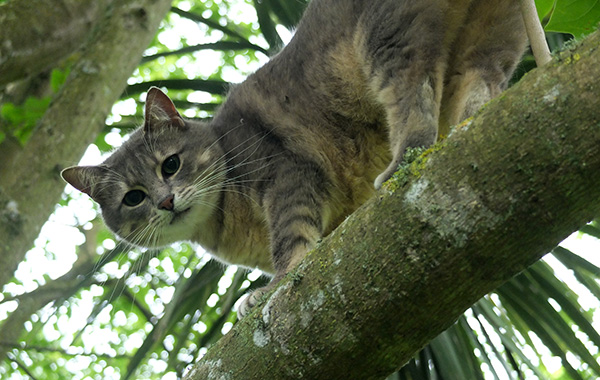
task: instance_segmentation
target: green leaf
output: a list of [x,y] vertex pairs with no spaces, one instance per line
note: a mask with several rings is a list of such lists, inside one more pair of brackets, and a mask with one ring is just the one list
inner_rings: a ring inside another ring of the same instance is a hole
[[597,27],[600,20],[600,0],[556,0],[556,6],[549,21],[545,28],[548,31],[553,31],[573,34],[576,38],[588,34],[594,31]]
[[484,379],[480,371],[474,369],[472,349],[471,345],[466,343],[460,335],[460,331],[461,325],[455,325],[441,334],[430,343],[433,354],[435,366],[443,378],[450,379]]
[[551,253],[558,259],[566,266],[571,269],[573,269],[576,273],[578,272],[585,271],[590,273],[597,277],[600,277],[600,268],[581,257],[572,252],[564,247],[558,246]]
[[[520,347],[521,345],[515,333],[518,328],[515,319],[509,319],[502,311],[500,305],[495,305],[493,301],[488,297],[484,297],[475,304],[472,309],[479,323],[481,324],[480,318],[484,318],[495,330],[506,350],[508,355],[514,360],[515,354],[520,361],[528,367],[541,379],[547,377],[542,373],[542,369],[533,365],[530,360]],[[521,330],[523,336],[528,337],[527,332],[529,329],[526,328]],[[500,312],[500,315],[496,314],[494,308]]]
[[6,103],[1,106],[0,111],[0,116],[9,123],[9,131],[21,144],[25,144],[31,135],[38,120],[42,117],[49,105],[51,100],[50,96],[40,98],[28,97],[22,105],[18,106],[12,103]]
[[600,268],[599,268],[581,257],[564,248],[559,246],[552,251],[553,256],[559,260],[563,265],[572,270],[577,280],[582,284],[598,299],[600,299],[600,287],[598,284],[597,280],[600,276]]
[[299,22],[307,3],[306,1],[273,0],[268,0],[268,3],[271,9],[283,26],[289,29],[294,28]]
[[600,239],[600,228],[599,228],[593,224],[587,224],[589,225],[583,226],[579,231],[589,235],[590,235],[598,239]]
[[553,8],[555,4],[556,0],[535,0],[536,10],[537,8],[538,17],[542,20],[549,15]]
[[578,380],[582,379],[581,375],[571,366],[566,357],[566,353],[561,344],[562,342],[555,335],[556,331],[551,323],[549,326],[543,319],[543,312],[531,301],[536,301],[536,297],[534,297],[518,283],[514,281],[510,281],[500,288],[497,293],[501,297],[502,303],[506,308],[508,314],[511,320],[520,319],[525,323],[527,327],[526,331],[530,330],[536,334],[549,349],[553,355],[560,357],[563,367],[572,378]]
[[58,91],[69,75],[70,69],[61,70],[59,69],[55,69],[51,71],[50,81],[50,85],[54,93],[58,92]]
[[[581,308],[578,303],[577,297],[571,289],[564,283],[557,279],[549,265],[542,261],[539,265],[535,265],[529,272],[544,292],[558,303],[564,312],[590,339],[597,347],[600,347],[600,335],[594,328],[586,317],[584,312]],[[600,368],[594,359],[590,367],[595,367],[596,371],[600,371]]]
[[276,24],[270,16],[269,11],[270,9],[267,5],[265,1],[261,0],[254,0],[254,4],[256,9],[258,20],[260,25],[261,31],[266,39],[270,46],[270,51],[275,52],[279,51],[284,45],[276,29]]

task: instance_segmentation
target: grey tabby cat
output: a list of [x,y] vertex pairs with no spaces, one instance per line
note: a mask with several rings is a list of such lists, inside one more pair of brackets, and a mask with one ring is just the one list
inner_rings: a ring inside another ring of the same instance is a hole
[[[105,222],[119,237],[139,246],[158,247],[178,241],[195,241],[221,261],[260,269],[275,276],[270,287],[295,266],[311,248],[375,192],[395,171],[407,147],[428,146],[436,141],[439,131],[473,114],[482,105],[504,89],[526,46],[526,36],[517,0],[313,0],[290,43],[266,65],[233,89],[210,124],[183,119],[167,96],[155,87],[147,93],[145,124],[100,166],[65,168],[62,178],[100,203]],[[255,292],[243,302],[240,313],[246,314],[268,287]]]

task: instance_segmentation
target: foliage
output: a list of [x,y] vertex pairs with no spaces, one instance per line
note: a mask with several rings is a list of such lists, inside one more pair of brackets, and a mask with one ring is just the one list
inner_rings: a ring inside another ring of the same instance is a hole
[[[23,145],[25,144],[34,129],[38,119],[40,119],[50,104],[51,96],[37,97],[29,95],[23,103],[19,105],[9,102],[0,105],[0,143],[4,140],[7,134],[14,137]],[[55,69],[51,71],[49,84],[52,91],[56,93],[65,81],[68,75],[69,70]]]
[[43,98],[28,97],[22,105],[18,106],[11,103],[5,103],[0,110],[0,116],[9,123],[10,127],[5,133],[7,132],[13,135],[21,144],[25,143],[33,131],[36,122],[45,112],[52,98],[48,96]]
[[[71,220],[70,232],[78,242],[77,259],[71,258],[72,268],[59,274],[32,276],[18,272],[14,282],[5,288],[0,303],[0,323],[7,324],[12,318],[23,317],[24,329],[19,342],[0,342],[11,349],[6,361],[0,364],[0,377],[9,379],[118,378],[179,378],[196,358],[231,328],[236,320],[236,301],[247,290],[264,285],[267,280],[257,272],[249,272],[212,261],[189,245],[179,244],[161,251],[140,251],[116,242],[97,218],[88,199],[81,195],[67,193],[46,228]],[[479,301],[452,327],[433,341],[391,379],[454,379],[521,378],[590,379],[599,377],[598,352],[600,337],[593,324],[600,297],[599,268],[564,247],[558,247],[552,252],[554,259],[544,260]],[[142,120],[142,94],[151,85],[164,86],[187,117],[210,117],[225,95],[230,84],[239,81],[283,46],[286,38],[282,27],[291,28],[297,23],[307,1],[265,0],[228,1],[210,0],[194,2],[174,1],[174,7],[142,60],[121,100],[115,107],[95,145],[99,152],[105,153]],[[537,0],[538,10],[548,30],[579,35],[586,32],[600,20],[598,1]],[[4,134],[15,136],[24,144],[51,99],[31,97],[21,104],[4,104],[0,112],[3,119],[0,143]],[[41,262],[64,260],[62,251],[51,238],[41,236],[24,264],[27,269]],[[67,67],[54,69],[51,85],[56,92],[65,80]],[[582,228],[581,235],[600,238],[600,225],[596,222]],[[557,48],[562,44],[564,34],[552,34],[548,38]],[[532,67],[524,64],[521,74]]]
[[546,31],[550,31],[568,33],[578,37],[591,33],[598,25],[600,18],[600,1],[596,0],[536,0],[536,4],[540,18],[548,20],[545,26]]

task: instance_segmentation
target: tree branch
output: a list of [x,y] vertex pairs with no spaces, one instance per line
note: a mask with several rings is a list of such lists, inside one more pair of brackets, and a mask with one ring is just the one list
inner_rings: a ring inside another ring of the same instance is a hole
[[[2,44],[0,44],[0,86],[42,71],[53,66],[60,60],[77,50],[83,43],[111,0],[74,0],[49,1],[45,0],[15,0],[0,5],[0,24],[2,28]],[[23,20],[35,20],[32,26]]]
[[76,163],[104,126],[104,122],[112,106],[124,89],[128,78],[138,64],[144,50],[150,42],[170,5],[170,0],[113,0],[100,24],[82,52],[80,58],[72,69],[68,79],[47,110],[30,139],[23,148],[16,148],[9,152],[0,151],[0,288],[12,278],[15,269],[33,243],[43,223],[47,220],[60,196],[64,186],[59,174],[62,168]]
[[512,88],[490,103],[472,119],[462,124],[444,141],[426,152],[416,161],[401,170],[381,191],[334,231],[289,274],[270,295],[213,347],[187,375],[185,379],[331,379],[335,378],[381,379],[400,367],[428,342],[451,325],[474,302],[539,259],[567,236],[600,212],[600,86],[600,35],[596,33],[572,50],[564,52],[552,63],[530,73]]

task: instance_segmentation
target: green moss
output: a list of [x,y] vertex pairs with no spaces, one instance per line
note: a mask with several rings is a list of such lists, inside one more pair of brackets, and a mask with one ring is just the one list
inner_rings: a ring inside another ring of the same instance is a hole
[[385,188],[391,192],[394,192],[403,187],[408,183],[410,178],[421,178],[421,173],[430,157],[430,154],[441,149],[443,143],[439,142],[426,149],[424,148],[408,148],[398,169],[390,179],[384,184]]
[[291,275],[292,283],[293,285],[297,285],[303,281],[301,280],[305,277],[303,276],[305,275],[298,273],[298,271],[294,271]]

